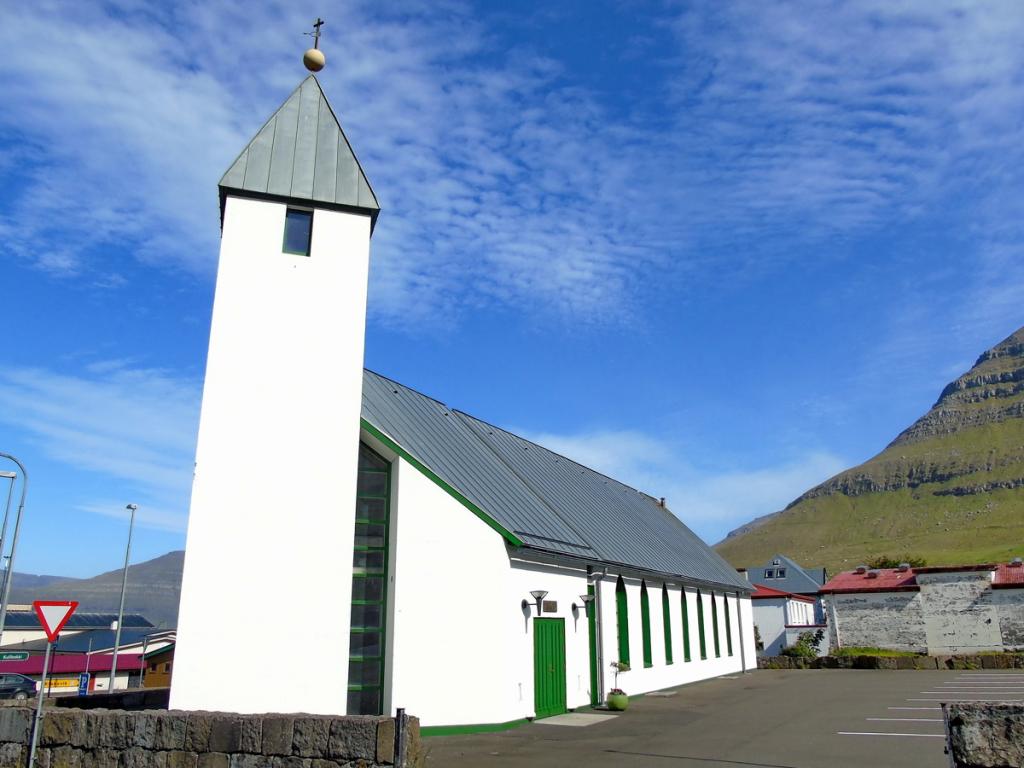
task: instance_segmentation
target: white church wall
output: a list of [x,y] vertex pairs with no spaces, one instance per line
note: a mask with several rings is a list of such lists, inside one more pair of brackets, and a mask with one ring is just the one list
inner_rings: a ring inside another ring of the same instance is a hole
[[310,257],[282,253],[286,205],[229,196],[226,202],[185,557],[171,706],[175,709],[338,714],[345,712],[348,669],[344,659],[325,665],[322,653],[295,653],[289,660],[288,677],[310,681],[310,685],[270,686],[262,675],[243,675],[224,686],[225,670],[265,668],[271,648],[266,642],[224,643],[224,637],[265,638],[267,606],[288,605],[294,640],[299,646],[347,650],[349,641],[351,575],[370,222],[369,216],[322,210],[314,212]]
[[[584,569],[564,568],[515,560],[512,565],[507,596],[504,602],[509,613],[516,616],[516,629],[512,644],[512,665],[518,710],[516,718],[533,717],[535,713],[534,669],[534,621],[539,615],[530,594],[534,589],[547,591],[544,601],[557,603],[557,611],[540,613],[539,618],[562,619],[565,631],[566,675],[566,706],[570,709],[590,705],[589,627],[587,615],[580,596],[587,593],[587,575]],[[521,609],[523,599],[530,601],[527,609]],[[579,607],[575,613],[571,610],[574,603]]]
[[[685,660],[682,607],[679,585],[669,582],[670,621],[672,628],[673,664],[666,664],[661,586],[661,581],[649,580],[647,584],[650,610],[651,646],[651,667],[644,667],[641,601],[641,580],[624,576],[628,604],[631,671],[619,677],[619,686],[629,694],[638,694],[689,683],[743,670],[741,638],[747,641],[747,668],[755,668],[751,619],[750,600],[746,599],[742,612],[744,627],[739,626],[739,607],[734,597],[730,601],[730,623],[733,639],[733,654],[729,656],[724,613],[723,593],[717,592],[720,645],[720,657],[715,656],[709,590],[701,589],[705,621],[707,659],[701,659],[695,587],[685,587],[690,644],[690,662]],[[608,665],[618,659],[618,637],[615,589],[617,574],[610,572],[602,584],[602,602],[603,616],[601,635],[605,651],[605,693],[613,687],[614,676]]]
[[502,538],[451,496],[402,458],[391,469],[398,476],[397,497],[393,498],[392,555],[395,566],[391,597],[394,605],[392,625],[388,629],[392,651],[390,704],[416,714],[424,726],[506,722],[526,716],[514,681],[521,677],[517,668],[518,648],[522,633],[522,613],[509,600],[509,564]]

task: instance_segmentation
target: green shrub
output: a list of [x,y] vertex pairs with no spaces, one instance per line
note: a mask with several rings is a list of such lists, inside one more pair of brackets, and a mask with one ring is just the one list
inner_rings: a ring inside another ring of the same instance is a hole
[[899,567],[902,563],[907,563],[913,568],[925,567],[927,563],[926,559],[922,557],[905,554],[899,557],[893,557],[886,555],[877,555],[867,560],[866,564],[869,568],[876,569],[890,569]]
[[812,659],[817,658],[820,645],[824,637],[824,631],[819,629],[815,632],[807,631],[800,634],[794,644],[781,650],[781,654],[790,657]]

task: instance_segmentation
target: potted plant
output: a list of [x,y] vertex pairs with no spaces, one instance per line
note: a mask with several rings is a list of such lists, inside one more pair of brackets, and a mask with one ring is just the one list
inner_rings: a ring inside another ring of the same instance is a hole
[[627,708],[629,699],[623,690],[618,687],[618,674],[630,671],[630,666],[627,662],[621,661],[617,661],[610,664],[614,672],[614,686],[609,693],[606,701],[609,709],[617,711],[623,711]]

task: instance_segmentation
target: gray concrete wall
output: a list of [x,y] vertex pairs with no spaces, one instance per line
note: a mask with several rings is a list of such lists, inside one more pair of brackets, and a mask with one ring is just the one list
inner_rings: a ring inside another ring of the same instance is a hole
[[928,648],[920,592],[884,592],[828,595],[827,599],[834,607],[835,619],[831,622],[830,633],[832,645],[840,645],[844,647],[880,647],[924,653]]
[[1015,588],[992,590],[992,603],[997,613],[999,624],[1004,646],[1008,650],[1024,650],[1024,589]]
[[[356,768],[417,767],[423,765],[417,718],[407,718],[406,760],[395,761],[395,720],[387,717],[338,717],[299,715],[244,715],[205,712],[48,709],[44,717],[37,756],[37,768]],[[25,768],[34,711],[29,707],[0,707],[0,768]]]
[[928,652],[934,654],[952,654],[1003,650],[999,616],[994,605],[990,571],[962,571],[949,573],[917,573],[916,578],[918,585]]

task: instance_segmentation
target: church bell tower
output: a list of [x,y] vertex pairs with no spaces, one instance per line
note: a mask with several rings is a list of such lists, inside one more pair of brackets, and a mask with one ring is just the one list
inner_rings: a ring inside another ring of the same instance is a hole
[[219,182],[222,233],[192,492],[170,705],[174,709],[345,714],[348,667],[351,579],[370,237],[379,211],[375,195],[316,77],[310,74],[281,105],[239,155]]

